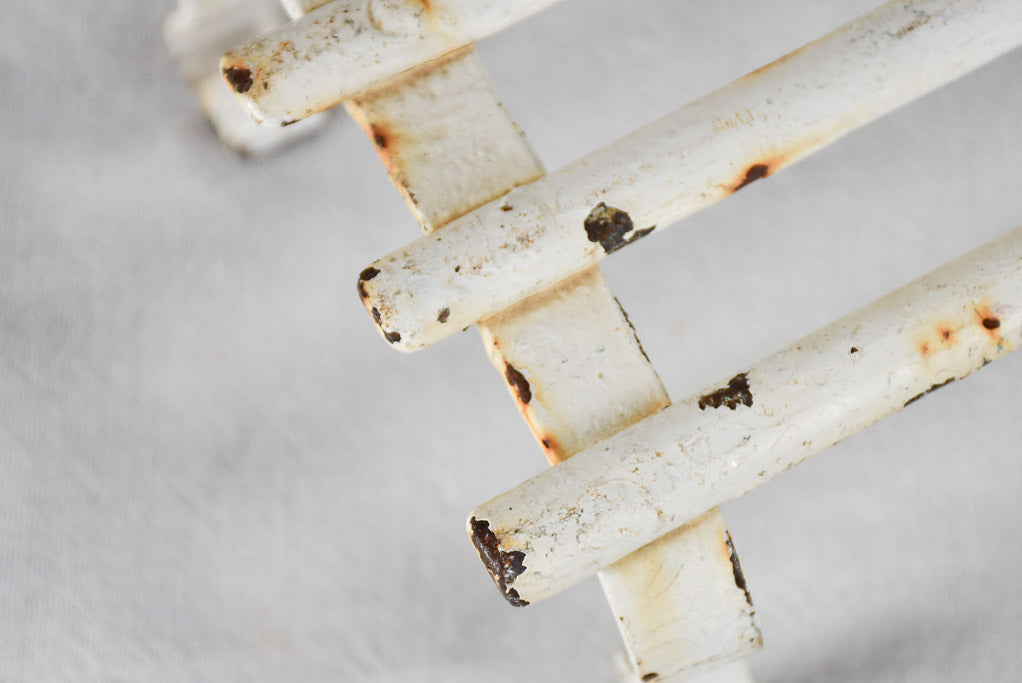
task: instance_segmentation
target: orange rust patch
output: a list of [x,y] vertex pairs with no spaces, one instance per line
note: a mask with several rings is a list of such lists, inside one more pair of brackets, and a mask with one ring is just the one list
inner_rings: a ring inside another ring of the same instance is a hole
[[955,329],[950,324],[942,323],[937,326],[937,335],[943,345],[949,348],[956,342],[956,338]]
[[1001,337],[999,330],[1001,323],[1000,318],[993,312],[989,306],[977,306],[974,310],[977,323],[993,341],[999,341]]
[[367,132],[379,150],[385,150],[394,143],[393,136],[386,127],[375,123],[369,125]]
[[755,163],[747,168],[745,172],[744,177],[732,186],[732,192],[736,192],[755,181],[769,176],[771,172],[770,165],[763,163]]
[[929,342],[925,341],[920,343],[918,349],[920,353],[923,357],[927,357],[931,351]]

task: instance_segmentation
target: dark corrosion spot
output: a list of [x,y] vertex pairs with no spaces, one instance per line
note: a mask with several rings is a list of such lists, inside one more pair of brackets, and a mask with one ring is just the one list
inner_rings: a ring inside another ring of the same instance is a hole
[[460,272],[461,267],[462,266],[458,265],[454,268],[454,270],[456,273]]
[[371,124],[369,132],[375,145],[379,148],[382,149],[386,148],[390,142],[389,136],[384,128],[375,124]]
[[850,354],[854,354],[858,352],[859,351],[858,348],[853,346],[851,348],[849,352]]
[[515,391],[520,401],[524,404],[528,404],[532,397],[530,384],[522,373],[509,363],[505,363],[506,369],[505,376],[508,383]]
[[748,168],[744,177],[732,190],[736,192],[755,181],[768,176],[770,172],[769,166],[761,163],[757,163]]
[[488,520],[478,520],[473,517],[470,521],[472,533],[472,540],[480,557],[494,581],[497,585],[508,602],[515,606],[525,606],[530,604],[521,598],[518,592],[514,589],[509,587],[527,568],[523,563],[526,555],[520,551],[501,551],[495,534],[490,530]]
[[913,397],[906,401],[903,407],[906,407],[922,398],[924,396],[955,381],[953,377],[941,383],[934,384],[927,390]]
[[613,252],[630,243],[647,235],[654,230],[655,226],[634,232],[627,240],[625,236],[634,230],[634,225],[629,215],[624,211],[601,202],[592,210],[584,221],[584,225],[589,241],[599,243],[608,254]]
[[369,297],[364,285],[365,281],[373,279],[380,271],[372,267],[368,267],[361,272],[359,276],[359,281],[357,286],[360,298],[364,301]]
[[247,93],[253,84],[253,80],[251,70],[247,68],[227,67],[223,69],[224,76],[237,93]]
[[382,321],[380,311],[375,307],[371,307],[371,314],[373,318],[377,325],[382,325]]
[[725,542],[729,550],[733,573],[736,586],[744,592],[747,602],[750,606],[753,604],[740,563],[739,559],[735,550],[732,539],[729,533],[725,529]]
[[446,323],[448,319],[450,312],[449,307],[445,307],[438,312],[437,321],[441,323]]
[[704,411],[707,406],[715,408],[726,406],[732,410],[736,410],[737,405],[741,404],[752,407],[753,399],[748,382],[747,373],[740,373],[729,381],[728,386],[717,390],[700,398],[698,404],[700,409]]
[[281,127],[284,127],[292,125],[298,122],[298,119],[289,119],[291,120],[286,120],[281,122]]
[[508,212],[513,211],[513,207],[511,205],[505,204],[500,207],[501,211]]
[[384,331],[384,336],[387,341],[392,344],[401,341],[401,334],[395,331],[393,332]]
[[989,330],[994,330],[999,328],[1001,323],[999,319],[995,317],[984,317],[982,321],[983,327]]
[[641,679],[643,681],[652,681],[659,678],[659,674],[654,672],[644,674]]
[[550,448],[552,447],[552,443],[551,439],[547,437],[543,437],[541,440],[542,445],[546,448]]

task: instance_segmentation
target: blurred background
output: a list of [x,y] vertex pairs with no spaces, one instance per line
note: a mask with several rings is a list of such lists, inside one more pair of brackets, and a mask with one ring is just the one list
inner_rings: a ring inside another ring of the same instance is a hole
[[[380,339],[354,292],[356,276],[365,265],[420,234],[361,130],[340,110],[315,136],[270,157],[244,159],[220,147],[163,42],[162,23],[174,2],[8,3],[0,12],[0,670],[1,681],[613,681],[621,643],[595,579],[525,610],[508,608],[494,588],[463,531],[467,511],[547,466],[472,329],[421,353],[401,356]],[[757,681],[1006,681],[1022,672],[1022,541],[1019,524],[1022,354],[953,384],[723,508],[758,612],[766,647],[750,661]],[[1019,173],[1022,52],[1016,51],[604,263],[606,273],[672,396],[686,397],[1022,222]],[[717,2],[569,0],[477,45],[499,93],[548,168],[554,169],[872,9],[877,0],[724,0]]]

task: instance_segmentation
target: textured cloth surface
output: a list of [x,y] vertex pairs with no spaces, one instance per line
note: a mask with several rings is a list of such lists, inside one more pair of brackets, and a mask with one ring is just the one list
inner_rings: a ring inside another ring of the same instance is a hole
[[[355,277],[369,262],[419,235],[363,134],[341,111],[318,136],[266,159],[240,159],[218,146],[163,46],[161,23],[172,2],[8,3],[0,12],[0,620],[0,681],[612,681],[618,635],[597,583],[591,580],[546,602],[516,611],[502,603],[464,534],[467,511],[546,466],[472,330],[416,355],[399,355],[381,341],[355,295]],[[759,681],[995,681],[1015,679],[1022,668],[1022,535],[1019,531],[1022,356],[1012,356],[944,389],[724,508],[762,624],[766,646],[750,663]],[[609,260],[605,270],[673,397],[687,396],[1022,222],[1019,176],[1022,53],[1015,52]],[[570,0],[479,45],[498,92],[551,170],[869,10],[873,0],[695,2]]]

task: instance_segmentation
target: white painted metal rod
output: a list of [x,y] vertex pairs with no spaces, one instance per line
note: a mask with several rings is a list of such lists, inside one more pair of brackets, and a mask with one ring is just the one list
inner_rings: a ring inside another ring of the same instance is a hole
[[929,393],[1018,348],[1022,340],[1022,231],[1021,227],[769,357],[758,364],[595,445],[479,507],[471,516],[470,529],[485,522],[492,533],[489,558],[496,558],[503,587],[531,603],[551,596],[725,501],[741,495],[806,459]]
[[[335,0],[254,41],[225,53],[220,63],[223,74],[257,122],[284,126],[330,107],[418,65],[498,31],[558,1],[549,0]],[[295,14],[316,3],[298,0],[287,7]]]
[[[419,349],[479,321],[598,262],[602,257],[721,199],[893,109],[956,78],[1022,43],[1022,3],[1018,0],[897,0],[576,162],[485,205],[372,264],[365,272],[374,278],[360,283],[367,304],[388,340],[404,351]],[[449,311],[441,321],[436,312]]]

